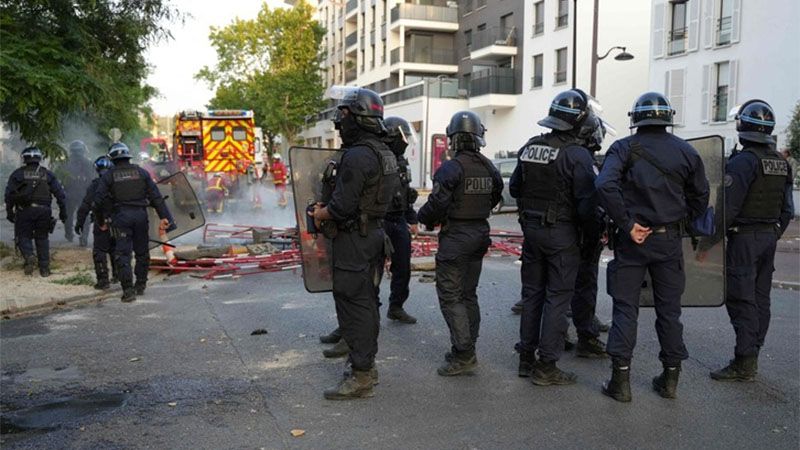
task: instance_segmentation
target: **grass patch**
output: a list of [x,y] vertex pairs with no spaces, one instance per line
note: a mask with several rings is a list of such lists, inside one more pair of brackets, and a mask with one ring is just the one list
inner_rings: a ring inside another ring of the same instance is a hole
[[62,279],[51,281],[54,283],[64,285],[84,285],[91,286],[95,284],[94,277],[88,272],[81,272]]
[[10,256],[14,256],[15,252],[13,247],[3,242],[0,242],[0,258],[4,258]]

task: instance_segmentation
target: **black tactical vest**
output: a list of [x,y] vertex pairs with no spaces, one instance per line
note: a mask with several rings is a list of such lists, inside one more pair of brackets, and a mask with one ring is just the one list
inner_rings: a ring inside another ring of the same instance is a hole
[[559,221],[574,221],[574,210],[569,194],[569,187],[565,179],[560,176],[557,169],[557,162],[566,156],[564,148],[570,143],[548,133],[530,139],[520,151],[519,156],[519,162],[522,166],[522,175],[521,206],[523,211],[532,212],[541,216],[546,223],[552,224]]
[[369,218],[384,218],[394,194],[398,190],[399,180],[399,171],[396,157],[387,146],[376,138],[363,138],[353,145],[355,146],[362,145],[370,149],[377,157],[380,169],[377,175],[367,180],[359,202],[359,211],[361,215],[365,215]]
[[47,169],[37,165],[35,166],[26,166],[23,170],[23,176],[26,186],[23,192],[23,198],[20,198],[21,203],[27,204],[34,203],[40,205],[47,206],[51,204],[51,196],[49,187]]
[[784,192],[789,172],[788,162],[783,159],[775,152],[765,147],[747,147],[742,150],[754,155],[759,159],[755,179],[750,186],[739,216],[741,218],[771,220],[776,220],[780,218],[784,197]]
[[113,182],[111,188],[111,193],[116,203],[133,205],[138,206],[147,206],[147,184],[144,176],[136,165],[124,165],[122,166],[117,166],[111,169]]
[[387,212],[396,213],[401,213],[407,211],[409,200],[409,191],[411,179],[411,175],[408,168],[408,162],[406,158],[402,156],[397,156],[398,173],[400,182],[392,197],[392,199]]
[[453,194],[453,204],[448,213],[448,218],[465,220],[478,219],[485,219],[489,217],[492,209],[492,194],[494,186],[492,167],[492,163],[477,151],[458,151],[453,159],[461,166],[463,173],[462,181],[455,187]]

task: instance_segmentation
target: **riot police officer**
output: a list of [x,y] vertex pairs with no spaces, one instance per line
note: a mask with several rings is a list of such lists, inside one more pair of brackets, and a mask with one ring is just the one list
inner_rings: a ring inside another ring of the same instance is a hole
[[399,117],[387,117],[384,122],[388,131],[387,138],[387,144],[396,157],[399,171],[400,184],[393,194],[384,222],[384,230],[391,242],[393,250],[391,257],[391,279],[389,303],[387,318],[406,324],[413,324],[418,321],[402,308],[409,295],[409,286],[411,271],[410,263],[411,253],[411,237],[417,233],[418,223],[417,216],[413,205],[419,195],[416,190],[410,187],[411,178],[408,161],[404,156],[406,149],[415,136],[408,122]]
[[374,365],[380,323],[377,301],[380,270],[389,247],[382,224],[393,193],[399,182],[396,158],[382,140],[386,133],[383,118],[383,103],[378,93],[362,88],[341,88],[341,97],[334,121],[335,126],[339,131],[344,151],[342,155],[330,200],[326,205],[316,204],[311,214],[321,227],[321,221],[333,221],[338,231],[332,240],[333,276],[333,292],[340,331],[343,339],[350,346],[349,361],[351,369],[337,386],[324,392],[324,398],[332,400],[343,400],[373,396],[372,386],[377,383],[377,371]]
[[709,187],[700,155],[690,144],[665,130],[673,124],[674,111],[665,97],[660,93],[648,92],[637,98],[630,113],[631,128],[636,128],[635,134],[616,141],[607,152],[602,169],[596,181],[600,203],[617,228],[614,238],[614,258],[607,267],[607,290],[613,301],[613,317],[606,350],[612,358],[612,378],[603,385],[603,393],[619,401],[627,402],[631,400],[629,376],[631,360],[636,340],[640,292],[646,271],[652,279],[656,316],[656,328],[661,348],[659,356],[664,368],[661,374],[653,379],[652,386],[663,398],[675,398],[681,363],[688,355],[683,339],[683,327],[680,321],[682,296],[685,286],[682,247],[682,222],[701,216],[706,210],[709,198]]
[[[573,296],[580,259],[579,243],[581,233],[587,242],[597,242],[599,234],[594,187],[593,161],[590,153],[578,138],[578,133],[587,118],[594,115],[589,98],[583,91],[572,89],[558,94],[551,103],[548,116],[538,122],[541,126],[551,128],[551,132],[531,138],[518,152],[518,162],[509,184],[509,190],[520,206],[520,221],[524,237],[521,274],[523,303],[520,325],[520,341],[517,346],[520,356],[519,375],[531,377],[533,383],[540,386],[573,384],[576,380],[576,374],[559,369],[556,364],[564,347],[564,336],[568,326],[566,312]],[[580,343],[586,354],[594,356],[602,354],[603,349],[595,334],[583,332]],[[584,308],[576,322],[591,324],[593,312],[590,308]]]
[[468,373],[477,366],[476,347],[480,323],[480,311],[476,292],[481,272],[483,259],[491,242],[487,220],[493,207],[500,201],[504,184],[498,169],[479,151],[485,144],[485,128],[476,114],[469,111],[460,111],[453,115],[446,130],[454,157],[443,163],[434,175],[432,192],[418,213],[418,221],[430,229],[441,223],[441,228],[438,237],[439,246],[436,255],[436,287],[441,311],[450,331],[451,351],[445,354],[445,364],[436,370],[440,376],[453,376]]
[[720,381],[753,381],[757,371],[758,354],[764,343],[770,320],[770,294],[776,245],[793,216],[792,177],[790,166],[775,150],[775,139],[771,136],[775,125],[775,115],[771,107],[763,100],[750,100],[740,107],[736,116],[736,126],[742,150],[730,158],[726,166],[725,187],[725,227],[728,237],[726,252],[727,299],[726,307],[736,335],[734,358],[727,366],[710,374],[711,378]]
[[[67,220],[65,224],[65,238],[71,242],[73,239],[73,224],[83,227],[85,223],[74,223],[75,215],[80,203],[93,176],[91,168],[92,163],[87,157],[87,147],[83,141],[76,140],[69,143],[69,153],[66,165],[64,166],[65,174],[64,186],[67,200]],[[78,242],[82,246],[86,246],[88,242],[88,235],[81,235]]]
[[116,267],[113,261],[113,239],[107,222],[102,210],[94,200],[100,179],[105,173],[114,166],[109,156],[104,155],[97,158],[93,163],[98,176],[92,180],[77,211],[77,219],[73,232],[82,237],[84,233],[83,225],[91,212],[93,240],[92,253],[96,277],[95,289],[104,290],[110,288],[108,264],[108,258],[112,257],[112,278],[117,279]]
[[[114,166],[99,178],[95,200],[102,212],[103,216],[111,219],[111,232],[114,239],[114,260],[118,273],[118,277],[123,289],[122,302],[131,302],[145,293],[149,264],[149,227],[147,211],[148,206],[154,207],[161,221],[160,226],[171,232],[176,226],[159,190],[145,169],[130,163],[131,153],[124,143],[115,143],[109,148],[108,155]],[[136,260],[134,273],[136,277],[135,286],[131,266],[131,251],[135,253]]]
[[[59,219],[66,224],[67,217],[65,195],[64,189],[54,174],[40,164],[43,157],[41,150],[36,147],[26,147],[21,154],[25,166],[15,170],[9,178],[5,191],[5,201],[8,220],[14,224],[14,233],[16,245],[24,259],[24,274],[32,275],[37,258],[40,275],[44,277],[50,276],[49,261],[49,235],[55,222],[51,215],[52,196],[56,199],[59,209]],[[36,245],[36,257],[34,257],[33,241]]]

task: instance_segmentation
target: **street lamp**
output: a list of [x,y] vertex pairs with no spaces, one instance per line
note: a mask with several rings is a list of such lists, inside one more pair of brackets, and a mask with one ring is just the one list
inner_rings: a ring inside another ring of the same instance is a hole
[[593,21],[592,48],[591,78],[590,81],[590,96],[596,96],[596,87],[597,65],[599,61],[606,58],[613,50],[618,49],[622,51],[613,58],[618,61],[627,61],[632,59],[635,57],[626,51],[626,47],[616,46],[610,48],[602,57],[597,55],[597,45],[599,9],[599,0],[594,0]]

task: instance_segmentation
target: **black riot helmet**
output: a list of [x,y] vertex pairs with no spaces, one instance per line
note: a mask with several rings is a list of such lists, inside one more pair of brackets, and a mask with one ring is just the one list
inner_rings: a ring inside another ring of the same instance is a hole
[[71,157],[77,157],[81,158],[85,156],[87,152],[87,148],[84,142],[79,140],[74,140],[69,145],[69,152]]
[[31,146],[26,148],[21,152],[21,156],[25,164],[39,163],[43,159],[43,155],[41,151],[37,146]]
[[560,131],[567,131],[576,130],[579,125],[584,121],[590,110],[589,102],[589,98],[586,93],[579,89],[572,89],[559,93],[553,100],[550,106],[548,116],[538,122],[540,126]]
[[387,130],[387,144],[394,154],[399,156],[403,154],[414,138],[415,140],[415,135],[409,123],[401,117],[392,116],[387,118],[383,121]]
[[95,169],[101,176],[104,172],[113,167],[113,164],[110,158],[106,155],[102,155],[95,159],[94,164]]
[[775,140],[771,135],[775,126],[775,115],[773,110],[769,104],[762,100],[755,99],[745,102],[739,109],[735,116],[736,128],[740,139],[758,143],[769,144],[774,144]]
[[671,106],[669,101],[664,95],[657,92],[647,92],[638,97],[628,114],[630,118],[630,128],[652,125],[655,126],[672,126],[675,111]]
[[480,148],[486,145],[484,137],[486,129],[476,113],[469,111],[459,111],[453,115],[446,129],[446,134],[450,141],[451,149],[455,152],[466,150],[479,151]]
[[118,142],[111,145],[109,148],[107,155],[112,161],[116,161],[124,159],[130,159],[131,155],[129,150],[127,146],[123,143]]
[[598,116],[591,112],[589,113],[579,128],[577,134],[578,143],[592,152],[596,152],[600,150],[604,138],[606,134],[606,125]]
[[347,109],[353,117],[358,127],[365,131],[379,135],[384,135],[386,131],[383,120],[384,106],[381,97],[375,92],[366,88],[346,87],[337,87],[338,92],[334,98],[338,97],[339,101],[337,108],[338,110],[333,120],[336,127],[340,129],[343,116],[340,111],[343,109]]

